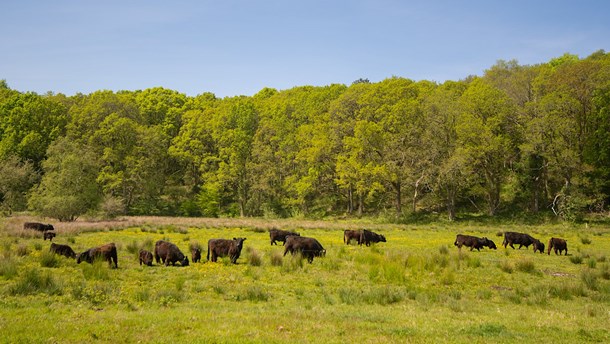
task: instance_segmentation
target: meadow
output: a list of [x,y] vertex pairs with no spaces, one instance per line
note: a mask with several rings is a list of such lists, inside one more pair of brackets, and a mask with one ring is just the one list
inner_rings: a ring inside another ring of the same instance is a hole
[[[106,262],[76,264],[74,260],[48,253],[49,241],[43,241],[41,234],[21,229],[23,222],[37,219],[24,216],[0,218],[0,343],[80,343],[85,342],[142,343],[277,343],[281,342],[302,343],[421,343],[610,342],[610,227],[601,224],[489,225],[466,222],[405,225],[383,224],[361,221],[321,221],[132,217],[109,221],[54,223],[58,235],[53,242],[70,245],[77,252],[113,241],[119,250],[118,269],[110,269]],[[202,245],[203,261],[186,267],[140,266],[137,257],[139,248],[151,249],[158,239],[170,240],[186,254],[190,245]],[[269,228],[292,230],[317,239],[327,250],[326,257],[314,259],[312,265],[298,257],[282,256],[284,247],[269,245]],[[506,249],[501,246],[503,231],[527,232],[547,244],[551,236],[568,239],[569,256],[561,256],[533,253],[532,249]],[[205,261],[207,239],[246,237],[242,254],[235,266],[226,258],[216,263]],[[386,236],[388,242],[366,247],[343,244],[343,230],[367,228]],[[460,251],[453,245],[457,233],[486,236],[496,243],[498,250]]]

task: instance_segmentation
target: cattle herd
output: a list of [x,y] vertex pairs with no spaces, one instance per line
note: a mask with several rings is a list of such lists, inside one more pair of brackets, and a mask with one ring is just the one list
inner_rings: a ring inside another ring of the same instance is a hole
[[[98,259],[104,259],[111,267],[118,268],[118,257],[116,245],[111,243],[91,248],[77,255],[70,246],[53,243],[52,241],[56,234],[52,225],[32,222],[26,222],[23,226],[24,230],[35,230],[43,233],[43,239],[51,241],[50,252],[76,260],[79,264],[83,261],[91,263]],[[297,232],[274,229],[269,229],[270,244],[275,246],[279,242],[284,242],[284,256],[289,253],[293,255],[299,254],[311,264],[315,257],[322,257],[326,256],[326,251],[319,241],[314,238],[302,236]],[[157,264],[172,265],[178,263],[182,266],[189,266],[189,258],[181,252],[175,244],[162,240],[155,242],[154,253],[140,248],[139,255],[139,265],[153,266],[153,258]],[[207,260],[215,263],[219,257],[229,257],[231,263],[236,264],[240,256],[246,238],[234,238],[232,239],[209,239],[207,247]],[[515,232],[503,232],[504,239],[502,244],[506,250],[508,245],[515,250],[514,244],[519,248],[532,246],[534,252],[544,253],[545,244],[528,234]],[[345,230],[343,234],[343,241],[347,245],[355,241],[360,246],[364,245],[369,246],[373,243],[386,242],[386,237],[369,230]],[[470,235],[457,234],[454,244],[461,251],[462,246],[470,247],[470,251],[483,248],[498,249],[493,241],[485,237],[478,237]],[[566,240],[554,237],[549,240],[547,254],[550,255],[552,249],[557,256],[568,252]],[[194,264],[201,261],[201,248],[194,246],[190,246],[191,259]]]

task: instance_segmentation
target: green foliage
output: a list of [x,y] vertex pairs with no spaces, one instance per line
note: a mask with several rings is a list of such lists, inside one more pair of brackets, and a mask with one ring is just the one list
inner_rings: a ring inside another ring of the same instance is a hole
[[49,251],[46,251],[41,253],[40,259],[40,263],[41,267],[51,268],[55,268],[60,266],[60,259],[58,255]]
[[24,272],[9,288],[9,295],[29,295],[39,293],[44,293],[50,295],[61,295],[63,292],[63,287],[62,282],[53,277],[50,272],[42,272],[37,269],[31,269]]

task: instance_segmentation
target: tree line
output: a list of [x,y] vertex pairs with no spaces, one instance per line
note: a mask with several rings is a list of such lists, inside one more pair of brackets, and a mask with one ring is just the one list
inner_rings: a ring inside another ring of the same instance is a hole
[[336,84],[321,87],[305,86],[284,90],[265,88],[254,95],[219,98],[208,92],[193,97],[160,87],[134,91],[101,91],[71,96],[49,92],[43,95],[12,90],[5,81],[0,81],[0,207],[4,213],[27,210],[68,222],[90,211],[108,215],[243,216],[292,217],[403,215],[434,212],[444,213],[451,221],[463,213],[480,213],[492,216],[505,213],[549,214],[572,222],[588,212],[606,212],[610,198],[610,55],[600,50],[585,58],[568,54],[537,65],[520,65],[515,61],[499,61],[479,76],[440,83],[394,77],[375,83],[362,78],[350,85]]

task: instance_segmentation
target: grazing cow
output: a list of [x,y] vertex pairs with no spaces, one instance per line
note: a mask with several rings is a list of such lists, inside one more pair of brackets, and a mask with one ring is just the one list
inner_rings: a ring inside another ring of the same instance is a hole
[[458,234],[454,243],[460,251],[462,246],[470,247],[470,251],[476,248],[478,252],[483,247],[487,247],[491,249],[497,249],[497,247],[493,241],[485,237],[482,238],[474,236],[469,235]]
[[[208,244],[207,261],[211,260],[212,262],[216,262],[218,257],[222,257],[229,256],[232,263],[235,264],[241,253],[243,247],[243,243],[247,238],[233,238],[233,240],[225,239],[209,239]],[[288,236],[287,238],[298,237],[296,236]]]
[[552,248],[557,256],[559,250],[559,255],[561,255],[562,251],[565,251],[565,255],[569,254],[568,253],[567,245],[567,241],[563,239],[559,238],[551,238],[548,244],[548,255],[550,255]]
[[116,246],[114,243],[110,243],[97,247],[91,248],[79,254],[76,258],[79,265],[83,261],[91,263],[100,258],[104,259],[108,262],[111,267],[114,262],[114,267],[118,269],[118,258]]
[[62,255],[68,258],[72,258],[72,259],[76,258],[76,254],[75,253],[70,246],[66,245],[51,243],[50,250],[50,252],[60,255]]
[[281,241],[285,245],[286,238],[289,236],[300,236],[300,234],[295,232],[288,231],[277,229],[270,229],[269,232],[271,245],[277,245],[276,241]]
[[315,256],[322,257],[326,255],[326,250],[322,246],[317,240],[313,238],[292,236],[287,238],[285,245],[285,249],[284,256],[289,252],[293,255],[297,253],[301,253],[301,255],[307,259],[309,263],[312,263]]
[[44,233],[46,231],[50,231],[54,230],[54,227],[50,224],[45,224],[33,222],[25,222],[23,226],[23,230],[29,229],[39,231]]
[[356,240],[359,245],[361,245],[361,242],[362,230],[344,230],[344,244],[349,245],[352,240]]
[[52,241],[53,239],[56,235],[56,233],[52,231],[45,231],[43,234],[43,240],[47,240]]
[[198,247],[191,247],[191,252],[192,262],[195,263],[200,262],[201,258],[201,249]]
[[513,244],[518,244],[520,250],[523,245],[527,248],[531,245],[533,245],[534,252],[539,251],[542,253],[544,252],[545,245],[537,239],[534,238],[529,235],[524,233],[510,232],[505,232],[504,235],[503,245],[506,249],[507,245],[514,249]]
[[181,266],[188,266],[189,262],[188,257],[184,255],[176,245],[172,243],[162,240],[160,240],[155,243],[154,256],[158,265],[162,262],[168,267],[170,263],[174,266],[176,262],[180,262]]
[[144,264],[148,266],[152,266],[153,260],[153,254],[149,251],[142,249],[140,249],[139,252],[139,263],[140,265]]
[[386,242],[386,240],[385,236],[376,233],[365,229],[361,232],[361,236],[359,242],[360,245],[364,244],[369,247],[371,243]]

